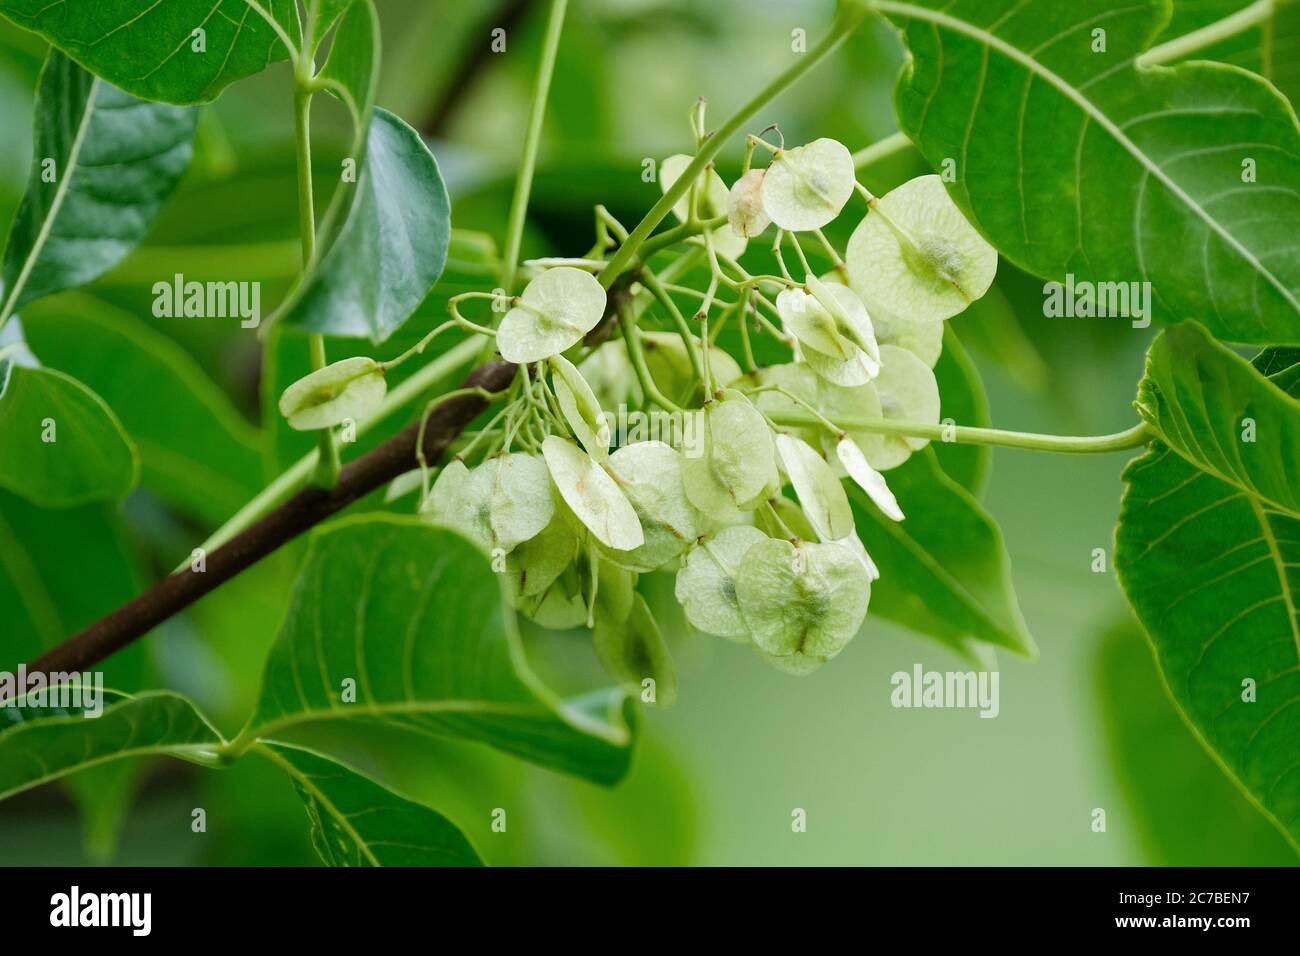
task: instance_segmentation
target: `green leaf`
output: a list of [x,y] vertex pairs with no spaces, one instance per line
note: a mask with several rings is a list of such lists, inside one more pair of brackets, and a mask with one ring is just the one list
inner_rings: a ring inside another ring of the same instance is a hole
[[[956,424],[983,427],[990,425],[988,400],[979,371],[949,323],[944,323],[943,350],[934,369],[941,399],[941,415],[943,419],[952,419]],[[931,442],[932,447],[944,471],[974,496],[979,497],[986,486],[991,465],[991,450],[989,446],[951,442]]]
[[1140,628],[1128,617],[1108,630],[1097,649],[1094,665],[1100,706],[1115,770],[1126,796],[1127,814],[1111,813],[1108,823],[1112,831],[1126,831],[1130,819],[1142,843],[1149,866],[1296,865],[1296,854],[1276,828],[1261,816],[1198,742],[1168,697]]
[[[1149,636],[1169,692],[1202,741],[1263,811],[1300,847],[1300,783],[1293,745],[1300,735],[1300,510],[1296,504],[1296,437],[1300,424],[1300,379],[1286,366],[1267,379],[1191,325],[1168,330],[1152,347],[1138,408],[1164,439],[1128,466],[1114,558],[1120,583]],[[1241,420],[1256,418],[1256,442],[1242,442]],[[1279,353],[1265,352],[1260,367],[1272,367]],[[1278,383],[1294,389],[1290,397]]]
[[261,488],[259,435],[193,359],[170,340],[130,315],[84,296],[40,305],[25,323],[32,348],[46,361],[70,373],[96,390],[114,410],[140,453],[142,485],[178,511],[211,525],[227,520]]
[[[326,63],[319,72],[318,78],[330,92],[339,97],[347,106],[352,115],[358,143],[365,141],[374,105],[380,57],[380,34],[378,17],[371,0],[351,0],[335,34]],[[343,6],[341,0],[329,0],[333,4]]]
[[139,463],[134,446],[111,409],[98,396],[66,374],[37,366],[21,341],[21,326],[15,318],[0,333],[0,376],[0,486],[45,507],[64,507],[99,499],[121,499],[137,483]]
[[88,73],[57,51],[50,52],[37,92],[33,162],[26,192],[10,231],[3,264],[3,285],[7,291],[0,309],[0,323],[23,304],[49,293],[87,283],[118,263],[139,243],[190,163],[197,111],[137,100]]
[[277,321],[310,332],[334,336],[368,337],[375,343],[383,342],[408,319],[440,277],[447,259],[450,231],[449,199],[436,162],[416,131],[388,111],[376,109],[369,128],[365,161],[345,209],[341,211],[336,233],[328,224],[324,230],[335,235],[332,243],[282,309]]
[[130,757],[146,755],[168,755],[209,763],[223,740],[185,697],[169,692],[146,692],[135,697],[104,689],[101,715],[89,718],[86,707],[28,704],[31,695],[10,702],[17,705],[0,707],[0,799],[92,766]]
[[368,4],[369,0],[309,0],[308,4],[309,14],[314,9],[315,18],[312,24],[310,40],[312,49],[318,48],[330,30],[342,14],[363,2]]
[[[1265,18],[1250,27],[1237,31],[1208,46],[1200,47],[1189,53],[1186,59],[1220,61],[1263,75],[1294,103],[1300,102],[1300,5],[1294,0],[1274,0]],[[1172,20],[1156,41],[1162,43],[1184,36],[1258,4],[1256,0],[1174,0]]]
[[[1147,0],[1117,8],[1111,0],[881,0],[873,5],[900,25],[913,58],[901,73],[895,99],[901,125],[935,168],[950,159],[958,165],[952,196],[1003,255],[1037,275],[1060,281],[1151,282],[1151,313],[1162,322],[1198,317],[1220,338],[1246,342],[1300,342],[1300,261],[1290,249],[1300,208],[1300,129],[1290,105],[1265,81],[1232,67],[1200,61],[1171,68],[1137,68],[1133,62],[1168,17],[1168,0]],[[1243,160],[1256,160],[1258,182],[1243,182]],[[1105,29],[1106,52],[1092,52],[1093,28]]]
[[[23,499],[0,491],[0,608],[4,608],[4,627],[0,645],[0,668],[13,672],[19,663],[35,658],[78,630],[134,597],[143,585],[123,523],[112,506],[102,503],[55,510],[40,509]],[[110,855],[133,792],[139,767],[129,762],[98,766],[75,774],[65,782],[82,812],[88,850],[97,860]],[[144,684],[145,645],[136,642],[100,665],[106,685],[135,692]],[[85,574],[83,568],[94,568],[94,574]]]
[[1201,470],[1235,486],[1265,508],[1300,515],[1300,402],[1260,375],[1250,364],[1211,339],[1200,325],[1185,323],[1164,331],[1150,347],[1136,406],[1141,416],[1169,446]]
[[[446,319],[446,302],[452,294],[494,287],[499,267],[494,243],[487,234],[462,230],[452,230],[446,269],[434,289],[407,323],[378,348],[365,339],[340,339],[330,342],[329,354],[331,359],[365,354],[379,360],[391,360],[416,344],[433,326]],[[317,445],[317,436],[293,430],[278,412],[277,403],[284,390],[312,370],[308,337],[293,329],[271,327],[265,359],[262,392],[268,461],[274,476]],[[372,447],[374,442],[390,436],[409,422],[401,416],[392,416],[392,426],[380,426],[367,433],[354,448],[358,455]],[[464,339],[455,332],[437,337],[425,351],[426,360],[434,358]],[[410,361],[388,370],[385,377],[393,389],[419,367]]]
[[422,805],[399,796],[360,773],[310,750],[264,741],[257,750],[288,774],[308,810],[313,845],[326,864],[337,866],[479,866],[483,863],[461,831],[442,815]]
[[874,584],[870,613],[885,617],[917,632],[949,644],[963,654],[971,654],[971,640],[1001,646],[1027,656],[1035,656],[1036,649],[1018,605],[1000,529],[969,492],[943,472],[930,449],[915,453],[905,464],[887,473],[888,483],[907,519],[899,523],[882,516],[856,487],[851,494],[858,534],[882,573]]
[[[459,535],[412,518],[376,515],[339,520],[314,533],[280,634],[268,660],[260,703],[243,737],[264,737],[306,721],[373,719],[420,732],[478,740],[549,767],[610,784],[623,776],[630,761],[632,734],[624,692],[611,689],[566,702],[545,687],[527,666],[513,616],[504,605],[501,584],[483,553]],[[345,680],[355,683],[355,702],[344,702]]]
[[[171,0],[148,3],[137,0],[95,0],[93,6],[45,0],[0,0],[0,12],[18,25],[35,32],[90,71],[140,98],[182,104],[210,102],[231,82],[260,72],[272,63],[287,59],[290,53],[280,36],[282,32],[296,45],[300,38],[296,0]],[[202,51],[196,50],[196,29],[204,30]]]

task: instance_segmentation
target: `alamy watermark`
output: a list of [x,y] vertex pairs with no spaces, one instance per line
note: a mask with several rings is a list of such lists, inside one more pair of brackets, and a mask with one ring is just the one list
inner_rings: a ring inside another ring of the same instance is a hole
[[260,281],[207,281],[187,280],[178,272],[171,281],[159,281],[152,286],[154,296],[153,315],[159,318],[229,318],[238,317],[242,328],[256,328],[261,321],[260,296]]
[[28,671],[25,665],[20,665],[16,673],[0,670],[0,708],[35,708],[54,707],[69,710],[80,710],[85,718],[98,718],[103,713],[104,681],[103,672],[54,672]]
[[915,663],[911,672],[899,671],[891,675],[891,704],[896,708],[956,709],[978,709],[982,718],[995,718],[1000,712],[999,671],[960,672],[956,671],[926,671],[920,663]]
[[1043,285],[1044,300],[1043,315],[1050,318],[1101,318],[1114,317],[1131,319],[1133,328],[1147,328],[1151,322],[1151,282],[1095,282],[1087,280],[1076,280],[1073,273],[1068,273],[1064,284],[1053,281]]
[[702,416],[698,413],[688,412],[684,413],[653,409],[645,411],[635,409],[629,410],[625,404],[619,404],[613,424],[615,446],[620,447],[641,441],[660,441],[680,450],[685,458],[701,458],[704,453]]

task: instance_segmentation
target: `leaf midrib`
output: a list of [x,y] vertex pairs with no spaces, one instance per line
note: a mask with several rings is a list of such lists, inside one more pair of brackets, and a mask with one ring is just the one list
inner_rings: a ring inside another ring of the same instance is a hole
[[1297,618],[1297,606],[1287,575],[1287,564],[1283,559],[1277,538],[1268,519],[1268,515],[1261,506],[1259,497],[1247,493],[1246,497],[1259,523],[1279,578],[1282,596],[1288,615],[1288,622],[1297,652],[1297,660],[1300,661],[1300,622]]
[[90,123],[95,111],[95,102],[102,81],[98,77],[94,77],[87,95],[80,123],[66,162],[66,168],[58,184],[54,198],[49,207],[35,241],[29,251],[22,268],[0,311],[0,327],[14,311],[17,302],[44,247],[79,166],[79,159]]
[[371,850],[368,843],[352,825],[349,818],[321,791],[309,777],[277,752],[265,742],[257,746],[257,751],[273,761],[301,786],[308,791],[316,801],[327,809],[338,823],[348,832],[354,843],[365,855],[374,867],[382,867],[381,863]]
[[873,4],[876,9],[922,20],[957,32],[998,51],[1057,89],[1107,132],[1141,165],[1261,275],[1280,293],[1296,312],[1300,314],[1300,301],[1253,253],[1244,246],[1175,182],[1111,120],[1096,105],[1062,77],[1028,54],[984,29],[944,13],[897,0],[876,0]]

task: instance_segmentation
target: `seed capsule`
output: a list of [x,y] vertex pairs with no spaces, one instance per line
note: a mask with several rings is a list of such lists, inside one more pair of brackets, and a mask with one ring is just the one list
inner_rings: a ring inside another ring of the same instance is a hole
[[845,256],[851,285],[867,302],[909,322],[944,320],[959,313],[988,290],[997,270],[997,252],[979,235],[952,201],[938,176],[929,175],[910,180],[876,201],[872,209],[851,236]]
[[606,310],[606,293],[594,275],[566,265],[546,270],[531,280],[519,297],[519,303],[504,316],[497,334],[497,348],[507,361],[524,363],[544,360],[571,347],[600,322]]
[[331,427],[350,419],[355,421],[380,404],[386,392],[386,382],[382,368],[375,360],[365,357],[353,357],[330,364],[309,374],[286,388],[279,401],[279,410],[294,430],[314,430]]
[[797,437],[783,434],[777,436],[775,444],[783,469],[790,479],[805,514],[821,541],[836,541],[853,532],[854,527],[852,511],[842,485],[831,468],[815,449]]
[[727,198],[727,213],[732,231],[738,236],[751,238],[762,233],[772,221],[763,208],[762,188],[766,171],[759,169],[751,169],[732,186]]
[[701,411],[703,430],[703,454],[697,457],[684,457],[682,464],[683,489],[691,504],[707,515],[722,518],[750,505],[764,489],[775,484],[776,472],[771,432],[761,413],[739,392],[728,390],[721,401],[711,402]]
[[656,570],[677,558],[704,530],[705,519],[685,497],[682,486],[681,455],[670,446],[660,441],[646,441],[623,446],[609,458],[608,470],[636,512],[645,538],[641,546],[628,551],[609,552],[609,559],[633,571],[646,572]]
[[625,551],[640,547],[645,541],[636,513],[613,479],[575,444],[552,434],[544,440],[542,449],[551,477],[568,507],[597,540],[608,547]]
[[791,231],[802,231],[822,228],[837,216],[853,192],[855,172],[851,154],[843,144],[828,138],[820,138],[804,146],[778,151],[767,171],[763,187],[763,207],[768,216],[779,228]]
[[839,544],[816,544],[771,538],[754,546],[744,556],[736,578],[736,589],[742,614],[756,646],[765,653],[783,658],[805,658],[792,664],[820,664],[839,653],[856,634],[865,618],[870,594],[870,579],[864,567],[849,549]]
[[760,542],[768,540],[762,531],[747,525],[737,525],[724,528],[689,551],[676,579],[675,594],[689,622],[703,632],[743,643],[749,639],[749,629],[741,613],[735,585],[736,573],[747,551]]

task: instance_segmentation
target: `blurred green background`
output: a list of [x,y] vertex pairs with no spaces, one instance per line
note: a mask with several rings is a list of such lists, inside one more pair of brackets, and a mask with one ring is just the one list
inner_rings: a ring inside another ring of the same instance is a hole
[[[671,627],[680,685],[676,708],[650,714],[632,778],[610,792],[475,747],[393,735],[303,737],[449,815],[492,864],[1294,864],[1285,842],[1251,809],[1188,732],[1165,695],[1145,641],[1128,620],[1111,572],[1093,572],[1093,548],[1110,550],[1125,454],[1086,458],[997,450],[985,503],[1005,531],[1017,592],[1042,659],[1001,659],[1001,715],[891,708],[889,676],[918,662],[931,669],[967,669],[941,647],[874,619],[840,657],[808,679],[776,673],[743,648]],[[579,254],[591,244],[592,205],[602,202],[629,224],[656,200],[659,187],[641,181],[641,160],[689,149],[688,108],[703,95],[715,124],[790,61],[792,29],[816,38],[829,21],[832,3],[779,0],[572,0],[553,88],[524,254]],[[207,112],[193,169],[146,246],[83,294],[60,296],[24,315],[33,343],[76,357],[75,343],[56,341],[59,314],[96,315],[107,326],[141,328],[188,376],[210,376],[228,404],[233,502],[302,451],[301,437],[258,430],[263,343],[228,322],[152,318],[149,285],[178,271],[264,281],[264,304],[281,295],[298,268],[289,73],[283,65],[233,87]],[[456,227],[502,235],[544,14],[543,4],[508,0],[379,0],[385,51],[380,101],[425,133],[449,181]],[[283,775],[250,759],[220,774],[169,761],[139,768],[83,821],[66,788],[45,787],[0,805],[0,862],[21,863],[315,864],[303,810]],[[979,308],[953,321],[985,376],[995,424],[1007,428],[1088,435],[1127,428],[1143,351],[1152,333],[1110,320],[1043,319],[1041,284],[1002,262],[997,288]],[[286,600],[297,550],[287,548],[153,634],[133,664],[146,682],[186,691],[229,732],[247,712]],[[98,586],[63,603],[69,629],[92,619],[172,564],[231,510],[223,499],[183,514],[137,492],[120,519],[98,512],[32,515],[0,497],[0,513],[27,547]],[[766,109],[756,127],[776,121],[791,143],[831,135],[856,150],[894,132],[890,95],[903,52],[889,29],[873,23],[807,80]],[[30,164],[31,96],[44,52],[40,41],[0,22],[0,223],[12,216]],[[343,110],[322,104],[316,112],[317,166],[327,176],[349,135]],[[878,194],[925,169],[906,151],[861,174]],[[589,646],[554,636],[531,648],[539,658],[592,669]],[[488,52],[489,31],[506,29],[506,52]],[[207,810],[207,833],[190,832],[192,808]],[[491,833],[491,812],[508,809],[507,833]],[[807,833],[791,832],[792,809],[807,811]],[[1093,808],[1106,810],[1106,832],[1093,832]],[[740,145],[731,146],[720,166],[739,166]]]

